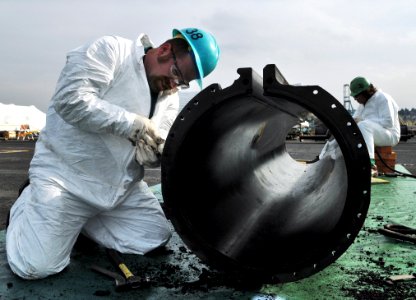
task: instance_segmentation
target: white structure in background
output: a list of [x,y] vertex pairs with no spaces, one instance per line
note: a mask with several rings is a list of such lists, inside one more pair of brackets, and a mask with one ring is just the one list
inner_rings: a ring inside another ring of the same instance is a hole
[[46,120],[46,114],[38,109],[34,105],[28,106],[22,106],[11,104],[6,104],[0,103],[0,132],[4,138],[17,138],[22,137],[22,139],[29,138],[31,137],[33,140],[33,134],[26,135],[26,133],[38,132],[45,126]]

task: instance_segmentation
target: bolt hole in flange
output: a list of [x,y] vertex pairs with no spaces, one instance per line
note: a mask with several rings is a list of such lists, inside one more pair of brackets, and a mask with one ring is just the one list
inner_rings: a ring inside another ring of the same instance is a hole
[[[357,146],[362,140],[358,127],[342,106],[331,107],[335,99],[320,88],[294,87],[279,83],[279,72],[273,68],[269,73],[265,67],[264,81],[250,69],[239,69],[240,78],[232,86],[222,89],[217,85],[208,87],[199,93],[188,105],[200,104],[185,121],[178,117],[171,128],[172,133],[166,141],[162,162],[162,191],[165,204],[169,210],[172,223],[183,240],[204,262],[218,268],[239,273],[247,273],[268,281],[291,281],[300,279],[317,272],[338,258],[354,240],[365,218],[357,218],[357,214],[365,216],[369,204],[370,178],[362,166],[369,162],[368,154]],[[308,118],[323,122],[340,146],[338,150],[328,149],[330,154],[313,163],[301,163],[301,159],[309,160],[321,153],[324,142],[289,140],[288,135],[294,126]],[[303,153],[296,153],[295,142],[307,147]],[[314,152],[308,151],[308,143],[320,144]]]

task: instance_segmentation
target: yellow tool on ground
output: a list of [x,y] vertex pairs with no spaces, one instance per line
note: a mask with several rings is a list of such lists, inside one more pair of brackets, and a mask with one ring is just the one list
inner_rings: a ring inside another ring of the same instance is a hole
[[116,291],[123,291],[142,287],[150,282],[147,277],[142,277],[134,275],[129,269],[124,262],[121,256],[116,250],[112,249],[106,249],[106,252],[114,266],[118,268],[124,276],[122,276],[119,274],[100,267],[95,265],[91,266],[91,269],[99,273],[106,275],[115,279],[116,287]]

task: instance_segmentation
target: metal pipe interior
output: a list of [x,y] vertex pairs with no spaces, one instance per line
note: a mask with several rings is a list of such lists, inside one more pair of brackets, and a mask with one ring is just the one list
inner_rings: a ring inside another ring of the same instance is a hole
[[307,164],[294,160],[286,150],[286,136],[290,129],[298,123],[298,116],[306,110],[293,103],[282,101],[280,106],[272,105],[267,101],[250,96],[232,99],[211,108],[192,128],[181,145],[180,158],[181,180],[187,180],[189,188],[178,202],[189,224],[199,236],[203,243],[232,259],[254,268],[269,268],[270,264],[292,266],[297,264],[302,253],[313,244],[325,241],[341,217],[346,200],[347,190],[347,177],[345,164],[342,154],[335,159],[328,157],[311,164]]

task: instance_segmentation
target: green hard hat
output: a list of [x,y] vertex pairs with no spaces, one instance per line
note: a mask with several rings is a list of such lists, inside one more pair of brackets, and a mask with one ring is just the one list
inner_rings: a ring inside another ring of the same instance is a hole
[[216,41],[213,35],[208,32],[201,29],[195,28],[185,28],[183,29],[173,29],[173,34],[172,32],[174,38],[184,38],[191,47],[192,51],[193,58],[198,70],[198,76],[197,80],[200,87],[202,88],[202,79],[212,72],[215,68],[217,64],[219,58],[220,50]]
[[350,86],[351,96],[355,97],[356,96],[362,92],[366,90],[367,90],[371,83],[365,78],[363,77],[356,77],[351,81]]

